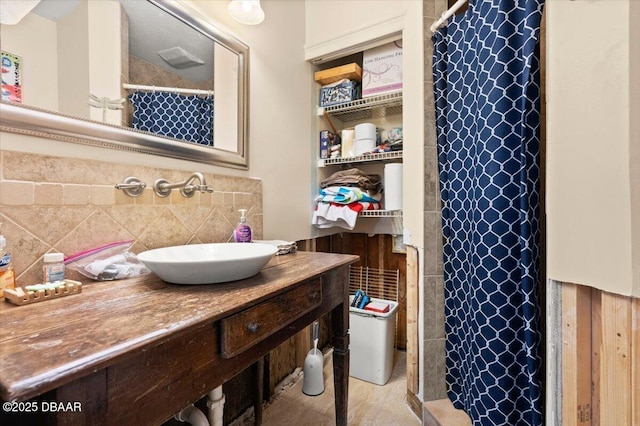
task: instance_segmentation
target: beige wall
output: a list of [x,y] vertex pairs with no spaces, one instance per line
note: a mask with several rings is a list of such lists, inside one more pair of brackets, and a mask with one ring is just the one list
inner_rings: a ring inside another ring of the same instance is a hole
[[69,14],[59,21],[58,30],[58,59],[57,63],[59,79],[58,83],[59,107],[59,112],[83,118],[89,118],[88,96],[90,91],[89,68],[89,30],[88,11],[89,7],[87,2],[82,2]]
[[[551,1],[547,3],[547,135],[548,139],[547,168],[547,209],[548,277],[559,281],[577,283],[624,295],[639,294],[640,271],[639,260],[640,241],[638,227],[640,183],[638,179],[638,71],[640,52],[632,36],[638,32],[638,8],[632,0],[599,1]],[[635,18],[630,18],[632,8],[637,12]],[[602,31],[604,23],[614,23]]]
[[215,114],[214,127],[214,145],[218,148],[233,151],[238,151],[238,145],[237,141],[238,131],[237,127],[225,125],[215,125],[215,123],[234,123],[238,121],[238,107],[237,90],[239,78],[237,62],[237,55],[217,43],[215,46],[214,85],[215,98],[214,105]]
[[631,192],[632,249],[633,285],[633,295],[640,298],[640,120],[636,118],[640,117],[640,54],[636,53],[640,51],[640,2],[634,1],[630,3],[629,24],[630,31],[629,36],[630,67],[629,80],[631,82],[629,94],[630,104],[630,117],[635,117],[630,124],[630,153],[629,157]]
[[[121,6],[116,2],[101,2],[89,2],[88,17],[89,37],[88,41],[89,79],[89,89],[90,93],[100,98],[106,97],[111,100],[120,99],[122,85],[121,76],[122,64],[121,33]],[[106,110],[105,122],[119,125],[122,121],[122,110]],[[99,108],[89,107],[89,116],[91,120],[103,121],[103,109]],[[86,105],[86,101],[82,103]]]

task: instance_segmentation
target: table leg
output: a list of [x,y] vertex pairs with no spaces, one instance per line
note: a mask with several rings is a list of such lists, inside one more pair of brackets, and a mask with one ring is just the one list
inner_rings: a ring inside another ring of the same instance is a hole
[[332,314],[333,340],[333,365],[335,396],[335,417],[337,426],[347,426],[348,393],[349,371],[349,337],[348,333],[349,327],[349,307],[347,303],[344,303],[333,309]]
[[257,385],[255,390],[254,401],[254,413],[255,425],[258,426],[262,424],[263,414],[264,385],[264,356],[256,362],[254,371],[255,371],[257,381]]

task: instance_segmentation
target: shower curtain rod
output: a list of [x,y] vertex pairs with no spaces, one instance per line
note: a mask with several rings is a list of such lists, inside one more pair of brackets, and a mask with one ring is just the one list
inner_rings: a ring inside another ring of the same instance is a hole
[[454,15],[456,11],[462,7],[468,0],[458,0],[455,4],[442,14],[440,18],[431,25],[430,29],[433,34],[444,24],[445,24],[448,19]]
[[195,89],[188,89],[167,87],[153,86],[143,85],[127,84],[123,84],[123,88],[127,89],[138,90],[143,90],[156,91],[177,93],[190,94],[210,95],[214,96],[214,91]]

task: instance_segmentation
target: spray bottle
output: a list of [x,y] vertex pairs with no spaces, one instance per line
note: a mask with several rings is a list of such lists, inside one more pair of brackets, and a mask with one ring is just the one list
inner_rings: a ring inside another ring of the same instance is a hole
[[247,211],[246,209],[240,209],[240,220],[234,232],[234,236],[235,242],[242,243],[252,243],[252,232],[251,228],[248,224],[246,215]]
[[6,251],[7,242],[4,236],[0,234],[0,297],[3,297],[3,292],[4,288],[11,289],[15,288],[15,276],[14,269],[12,263],[11,254]]

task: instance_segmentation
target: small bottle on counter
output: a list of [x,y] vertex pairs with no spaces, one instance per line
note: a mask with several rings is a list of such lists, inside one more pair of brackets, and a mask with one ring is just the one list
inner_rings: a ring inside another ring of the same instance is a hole
[[48,253],[44,255],[43,277],[44,283],[47,283],[59,281],[63,281],[65,278],[65,274],[64,255],[61,253]]

